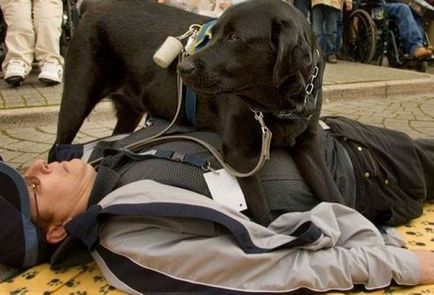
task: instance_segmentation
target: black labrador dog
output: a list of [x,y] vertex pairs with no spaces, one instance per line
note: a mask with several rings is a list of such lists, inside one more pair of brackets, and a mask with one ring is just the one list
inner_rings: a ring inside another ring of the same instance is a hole
[[[177,66],[186,84],[198,92],[196,127],[214,130],[221,134],[223,141],[223,153],[225,161],[241,172],[246,172],[253,168],[257,161],[261,143],[261,127],[255,120],[253,111],[261,111],[264,115],[264,121],[273,134],[273,145],[291,148],[294,159],[307,183],[321,200],[342,202],[342,198],[329,173],[318,147],[321,130],[317,127],[322,103],[321,90],[324,61],[319,52],[309,25],[305,18],[295,7],[280,0],[250,0],[227,9],[211,30],[213,37],[206,47]],[[107,96],[114,102],[118,119],[113,134],[133,131],[145,112],[170,120],[175,113],[177,101],[176,62],[166,69],[158,68],[152,61],[152,55],[168,35],[178,36],[187,31],[190,25],[205,23],[208,18],[156,3],[152,0],[108,0],[89,5],[72,40],[66,59],[64,89],[59,116],[56,144],[71,143],[85,119],[100,100]],[[271,221],[269,211],[263,196],[260,182],[254,176],[239,179],[253,218],[264,225]],[[182,112],[179,119],[181,123],[186,123],[186,114]],[[49,159],[54,160],[54,146]]]
[[[273,133],[273,146],[291,148],[292,155],[302,175],[316,196],[323,200],[343,203],[343,199],[331,178],[319,148],[320,137],[324,135],[317,127],[322,103],[322,81],[325,64],[305,17],[291,6],[280,0],[252,0],[239,5],[235,5],[226,11],[211,30],[212,38],[208,45],[179,64],[178,69],[184,83],[203,96],[211,96],[218,101],[223,101],[219,116],[221,121],[216,128],[223,138],[223,149],[225,161],[243,171],[247,171],[255,166],[261,145],[260,131],[251,111],[263,111],[265,123]],[[260,199],[261,191],[260,181],[249,178],[239,179],[244,192],[253,195],[255,199]]]

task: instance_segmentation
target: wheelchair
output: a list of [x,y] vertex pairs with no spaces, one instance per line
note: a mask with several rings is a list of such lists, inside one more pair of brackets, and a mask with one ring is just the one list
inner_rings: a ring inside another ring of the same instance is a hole
[[[62,32],[59,44],[61,56],[65,56],[66,55],[69,44],[74,32],[75,28],[77,27],[78,23],[80,17],[79,8],[75,0],[62,0],[63,4],[62,24],[61,25]],[[7,30],[7,26],[3,16],[3,13],[0,8],[0,64],[2,63],[5,57],[7,48],[6,49],[5,42],[6,34]]]
[[[355,9],[348,15],[344,16],[343,53],[348,60],[358,62],[399,68],[412,69],[422,72],[427,72],[428,62],[433,62],[433,56],[427,59],[421,60],[412,58],[404,51],[404,41],[400,36],[397,24],[392,18],[388,18],[381,3],[369,1],[356,2]],[[430,20],[434,19],[434,8],[423,0],[410,0],[408,4],[412,10],[421,16],[423,21],[424,35],[424,46],[430,46],[426,30]]]

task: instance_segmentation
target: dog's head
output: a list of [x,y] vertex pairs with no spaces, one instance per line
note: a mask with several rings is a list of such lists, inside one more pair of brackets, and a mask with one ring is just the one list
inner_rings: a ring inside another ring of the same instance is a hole
[[271,112],[298,109],[303,105],[306,85],[318,60],[315,56],[316,46],[310,27],[305,17],[292,5],[280,0],[250,0],[231,7],[222,15],[212,29],[212,38],[206,47],[183,61],[178,66],[178,70],[182,77],[185,84],[189,86],[199,93],[220,95],[225,93],[237,95],[243,99],[250,108],[266,112]]

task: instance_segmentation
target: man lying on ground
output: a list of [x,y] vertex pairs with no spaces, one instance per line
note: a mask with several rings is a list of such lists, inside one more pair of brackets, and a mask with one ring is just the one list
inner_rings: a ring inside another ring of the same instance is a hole
[[[260,173],[275,220],[266,228],[248,219],[248,210],[243,214],[210,198],[210,189],[203,176],[204,168],[211,168],[209,173],[217,173],[218,164],[203,147],[188,141],[177,141],[162,143],[133,152],[121,147],[156,133],[164,123],[158,122],[106,148],[104,158],[97,169],[79,159],[48,164],[41,160],[35,161],[23,176],[4,162],[0,162],[0,240],[1,246],[0,263],[26,268],[45,261],[58,265],[84,262],[81,247],[86,247],[111,285],[127,292],[220,291],[261,293],[291,291],[303,288],[318,291],[334,289],[347,290],[360,283],[368,289],[382,288],[394,281],[401,285],[434,284],[434,252],[410,250],[387,244],[375,225],[396,225],[421,215],[424,200],[433,199],[434,167],[434,139],[414,140],[402,133],[361,124],[350,119],[329,117],[324,120],[329,127],[321,136],[324,155],[347,204],[319,203],[302,181],[288,151],[273,149],[271,159]],[[178,127],[178,132],[206,140],[218,146],[219,139],[216,134],[194,131]]]

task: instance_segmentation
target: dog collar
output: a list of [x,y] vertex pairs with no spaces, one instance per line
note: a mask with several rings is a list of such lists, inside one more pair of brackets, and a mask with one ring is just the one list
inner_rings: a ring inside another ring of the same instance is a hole
[[[203,48],[208,42],[212,38],[211,29],[215,24],[217,20],[213,20],[203,24],[195,37],[193,41],[193,47],[189,49],[191,50],[190,55],[197,51]],[[197,102],[197,94],[194,90],[186,86],[184,96],[185,94],[185,108],[187,120],[194,125],[196,122],[196,116],[197,108],[196,110]]]
[[[318,57],[316,65],[305,88],[305,94],[304,101],[302,109],[303,110],[308,103],[312,102],[313,106],[316,106],[317,103],[318,93],[313,94],[315,87],[314,83],[319,73],[319,69],[318,62],[320,54],[318,49],[316,49],[317,57]],[[292,110],[276,112],[274,112],[273,115],[278,118],[281,119],[291,120],[300,119],[299,113],[302,111],[298,111],[295,109]],[[310,116],[306,118],[310,120]]]

